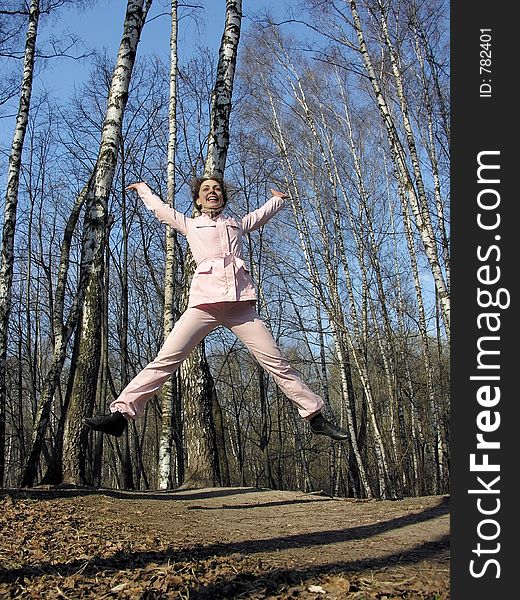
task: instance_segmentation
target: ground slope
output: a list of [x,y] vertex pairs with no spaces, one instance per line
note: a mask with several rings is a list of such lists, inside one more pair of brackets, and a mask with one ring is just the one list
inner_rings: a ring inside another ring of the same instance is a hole
[[225,488],[164,492],[124,492],[109,490],[41,489],[0,491],[0,598],[117,598],[134,600],[247,598],[254,599],[391,599],[444,600],[449,598],[449,496],[431,496],[392,501],[360,501],[325,497],[321,495],[248,488]]

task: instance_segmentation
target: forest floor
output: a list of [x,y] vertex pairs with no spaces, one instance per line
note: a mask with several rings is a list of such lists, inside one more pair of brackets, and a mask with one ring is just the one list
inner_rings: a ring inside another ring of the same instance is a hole
[[133,492],[63,488],[37,488],[26,490],[0,490],[0,598],[71,599],[95,598],[143,600],[182,599],[293,599],[393,599],[444,600],[450,598],[449,545],[449,496],[430,496],[391,501],[364,501],[297,492],[247,488],[216,488],[187,491]]

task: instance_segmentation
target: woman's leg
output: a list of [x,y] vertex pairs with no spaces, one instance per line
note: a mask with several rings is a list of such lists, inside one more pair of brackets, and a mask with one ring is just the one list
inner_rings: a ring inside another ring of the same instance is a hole
[[324,403],[322,398],[314,393],[302,380],[298,372],[292,368],[287,360],[282,354],[276,342],[257,313],[253,305],[248,302],[238,302],[236,307],[226,315],[226,320],[222,322],[244,343],[263,368],[272,375],[276,383],[282,391],[294,404],[302,417],[308,419],[320,411]]
[[186,310],[176,323],[161,349],[156,358],[134,377],[121,393],[117,399],[110,404],[110,411],[113,413],[117,411],[123,413],[125,417],[135,419],[143,412],[145,405],[150,398],[160,390],[166,381],[179,367],[182,362],[201,341],[209,333],[219,324],[213,310],[208,312],[197,306]]

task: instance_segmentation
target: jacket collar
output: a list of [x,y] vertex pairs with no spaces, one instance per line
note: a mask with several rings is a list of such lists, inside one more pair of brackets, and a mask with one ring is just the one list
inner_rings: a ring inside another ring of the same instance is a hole
[[222,219],[227,221],[228,217],[222,213],[220,213],[214,217],[213,218],[208,215],[209,214],[202,213],[202,214],[195,218],[200,219],[214,221],[220,220]]

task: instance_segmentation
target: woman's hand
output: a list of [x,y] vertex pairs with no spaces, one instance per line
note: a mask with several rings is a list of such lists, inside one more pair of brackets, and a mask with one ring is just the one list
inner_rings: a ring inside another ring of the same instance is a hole
[[279,197],[283,199],[286,199],[290,197],[290,195],[286,193],[274,189],[270,189],[270,191],[273,197],[274,196]]
[[146,183],[147,182],[136,182],[138,183],[134,183],[127,186],[125,188],[126,191],[134,190],[138,192],[139,191],[139,187],[142,186],[148,187]]

